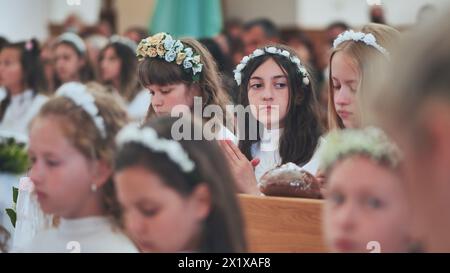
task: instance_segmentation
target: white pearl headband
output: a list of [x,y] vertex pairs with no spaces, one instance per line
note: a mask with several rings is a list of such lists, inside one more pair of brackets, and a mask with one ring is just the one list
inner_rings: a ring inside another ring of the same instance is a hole
[[334,49],[341,44],[346,41],[350,41],[361,42],[365,44],[374,48],[387,57],[389,57],[389,53],[385,48],[378,44],[374,35],[370,33],[356,32],[352,30],[348,30],[338,35],[338,37],[334,40],[333,45]]
[[69,99],[84,110],[90,116],[96,127],[99,131],[103,139],[107,138],[107,134],[104,120],[100,114],[98,109],[95,103],[95,99],[93,95],[87,91],[86,85],[76,82],[70,82],[62,85],[56,92],[56,96],[64,97]]
[[138,128],[135,124],[129,124],[122,129],[116,136],[116,144],[120,147],[127,143],[136,143],[140,144],[149,149],[153,151],[165,153],[169,158],[173,162],[179,166],[183,172],[188,173],[192,172],[195,168],[195,164],[189,157],[187,153],[183,148],[180,143],[174,140],[171,140],[158,137],[157,132],[153,128],[149,127]]
[[267,54],[273,54],[282,56],[289,59],[292,63],[296,65],[298,74],[302,75],[304,85],[309,85],[310,83],[309,74],[305,67],[297,56],[291,56],[289,51],[278,48],[272,46],[270,47],[266,47],[262,49],[256,49],[253,53],[249,55],[244,57],[233,72],[234,72],[234,77],[236,82],[239,87],[242,82],[242,71],[246,66],[249,61],[254,58]]
[[64,33],[57,38],[57,42],[68,42],[74,45],[77,49],[77,50],[83,54],[85,54],[87,50],[84,42],[77,34],[69,32],[65,32],[67,33]]

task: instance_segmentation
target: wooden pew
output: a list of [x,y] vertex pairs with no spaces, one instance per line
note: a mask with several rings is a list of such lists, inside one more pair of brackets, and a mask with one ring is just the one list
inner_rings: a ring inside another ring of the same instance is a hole
[[255,196],[243,194],[239,194],[239,199],[244,219],[246,236],[248,242],[249,252],[327,252],[322,237],[321,214],[323,200],[318,200],[294,198]]

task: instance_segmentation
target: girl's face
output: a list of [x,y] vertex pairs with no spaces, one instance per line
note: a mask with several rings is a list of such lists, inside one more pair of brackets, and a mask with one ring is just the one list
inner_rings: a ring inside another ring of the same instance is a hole
[[105,50],[103,58],[100,63],[101,74],[103,82],[104,81],[111,81],[116,80],[120,78],[121,62],[121,61],[118,57],[113,47],[109,47]]
[[9,90],[13,92],[18,89],[23,88],[23,72],[21,63],[20,58],[20,51],[16,49],[12,48],[4,48],[0,53],[0,83]]
[[79,56],[75,50],[70,46],[65,44],[61,44],[56,47],[55,54],[55,67],[56,73],[59,79],[64,83],[72,81],[78,81],[80,78],[79,72],[85,64],[85,60]]
[[44,47],[41,52],[40,57],[44,70],[45,75],[47,80],[47,83],[52,83],[54,80],[54,75],[55,71],[54,66],[54,60],[53,53],[50,47]]
[[87,206],[92,204],[92,198],[96,198],[94,193],[90,189],[95,177],[97,176],[96,168],[92,167],[95,162],[86,159],[68,140],[59,126],[63,120],[54,116],[38,117],[32,124],[30,131],[29,156],[32,166],[30,173],[30,177],[34,184],[40,206],[44,212],[60,216],[66,218],[78,218],[84,215],[89,214]]
[[342,52],[336,52],[331,61],[331,76],[332,90],[334,98],[334,106],[337,113],[346,128],[353,128],[358,127],[358,117],[356,94],[360,80],[359,70],[355,62],[346,54]]
[[192,251],[198,250],[203,222],[209,213],[210,202],[209,193],[206,186],[202,185],[198,186],[191,195],[186,197],[182,196],[172,188],[167,186],[159,175],[144,168],[139,166],[125,168],[115,174],[115,183],[119,201],[123,209],[125,224],[128,233],[142,252],[169,252]]
[[184,82],[179,84],[159,85],[153,84],[146,87],[150,92],[152,96],[151,104],[157,116],[164,115],[170,115],[172,110],[176,106],[181,105],[188,106],[190,109],[193,108],[194,100],[194,96],[201,96],[199,89],[195,87],[189,88]]
[[353,156],[338,162],[333,168],[327,181],[328,185],[324,210],[324,230],[327,243],[332,252],[370,252],[372,240],[379,245],[381,252],[408,252],[408,207],[405,195],[399,177],[392,171],[365,157],[359,156]]
[[287,114],[289,99],[289,94],[288,79],[284,72],[272,58],[269,58],[257,68],[251,76],[248,85],[248,96],[249,104],[255,106],[251,108],[253,116],[267,128],[272,128],[283,127],[283,122]]

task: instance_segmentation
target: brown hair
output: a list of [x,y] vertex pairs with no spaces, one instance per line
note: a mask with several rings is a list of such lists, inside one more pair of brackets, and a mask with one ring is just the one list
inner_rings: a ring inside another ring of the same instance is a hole
[[[246,246],[243,229],[243,222],[235,191],[235,182],[221,150],[216,141],[203,140],[180,140],[179,142],[190,158],[195,164],[195,170],[187,175],[164,153],[152,151],[137,143],[126,143],[119,151],[116,157],[116,172],[137,165],[159,174],[167,185],[183,196],[189,196],[199,184],[205,183],[210,191],[212,204],[210,212],[204,223],[201,244],[198,250],[202,252],[222,252],[230,253],[246,251]],[[148,122],[143,126],[154,128],[159,136],[166,139],[172,139],[171,128],[179,118],[167,117],[160,117]],[[191,133],[200,125],[191,118]]]
[[[358,68],[360,75],[360,81],[358,85],[357,92],[358,102],[367,92],[373,81],[374,81],[384,77],[383,72],[383,66],[388,61],[388,57],[385,56],[375,48],[367,45],[362,42],[357,42],[350,40],[339,44],[333,51],[330,57],[329,64],[329,71],[328,82],[329,86],[328,91],[328,130],[339,129],[343,129],[344,127],[343,123],[336,111],[334,103],[334,95],[332,77],[332,69],[331,65],[334,55],[338,52],[342,52],[348,55],[354,62]],[[364,26],[360,31],[364,33],[370,33],[374,35],[377,41],[377,43],[389,51],[393,48],[399,39],[400,33],[395,29],[389,26],[379,24],[371,23]],[[359,109],[364,108],[360,105]]]
[[[299,74],[297,66],[284,56],[266,53],[264,55],[250,59],[245,67],[242,71],[242,81],[240,88],[239,103],[245,107],[249,106],[248,93],[248,87],[251,76],[258,67],[271,58],[276,62],[286,76],[288,81],[289,89],[289,99],[287,115],[285,119],[285,123],[284,130],[280,138],[279,152],[283,163],[292,162],[301,165],[306,164],[312,157],[316,148],[321,132],[320,124],[317,115],[318,105],[314,90],[314,82],[312,78],[312,74],[307,67],[310,82],[307,86],[303,82],[303,76]],[[239,142],[239,148],[248,159],[252,160],[251,150],[251,146],[261,140],[259,133],[256,140],[250,140],[251,131],[249,125],[255,122],[255,119],[251,113],[245,120],[244,127],[239,124],[239,131],[244,133],[244,139]],[[286,46],[278,45],[271,45],[279,48],[288,51],[291,56],[298,56],[292,49]],[[260,131],[263,125],[258,121],[257,122]]]
[[[95,77],[94,74],[94,70],[86,52],[81,52],[72,42],[65,40],[61,40],[63,41],[56,42],[53,47],[55,51],[57,47],[63,44],[68,46],[74,50],[78,57],[78,58],[83,59],[85,63],[83,67],[78,71],[79,73],[80,80],[82,83],[86,83],[90,81],[93,81]],[[58,88],[62,83],[60,79],[59,79],[57,75],[55,75],[55,85],[54,83],[55,88]]]
[[[43,105],[39,113],[35,118],[36,119],[48,116],[54,116],[60,118],[59,125],[68,139],[87,159],[94,160],[101,160],[113,167],[115,148],[115,134],[127,123],[127,117],[125,111],[111,94],[107,93],[106,89],[102,86],[96,83],[88,83],[86,86],[89,92],[94,96],[96,105],[99,110],[99,114],[103,119],[105,124],[107,135],[104,139],[89,114],[71,100],[64,97],[55,97],[51,99]],[[107,215],[111,216],[120,224],[120,213],[118,203],[115,196],[114,186],[111,175],[107,182],[100,188],[102,199],[103,207]]]
[[[450,32],[450,13],[447,11],[446,15],[422,30],[412,34],[403,41],[390,67],[388,80],[378,88],[378,92],[366,100],[371,105],[367,113],[368,118],[367,123],[372,124],[380,124],[383,128],[398,131],[398,125],[402,125],[402,131],[414,140],[415,147],[429,150],[429,142],[426,135],[426,131],[421,128],[424,118],[421,109],[430,100],[437,100],[450,106],[450,36],[446,35]],[[393,126],[392,129],[385,125]]]
[[[34,95],[47,92],[47,84],[45,79],[42,65],[40,59],[40,50],[38,42],[36,39],[28,40],[30,41],[7,44],[1,50],[10,49],[14,49],[19,51],[20,55],[20,60],[21,68],[23,72],[23,76],[22,83],[25,88],[30,88]],[[11,101],[11,98],[8,91],[7,97],[0,103],[0,121],[2,120]],[[26,47],[31,46],[30,49]]]
[[[138,80],[137,75],[137,60],[135,56],[135,52],[130,48],[126,45],[118,42],[111,42],[99,52],[99,63],[104,59],[105,51],[109,48],[113,49],[115,53],[120,60],[121,63],[120,68],[120,77],[119,75],[120,88],[119,92],[128,102],[132,101],[142,88]],[[112,84],[108,82],[104,82],[104,84]]]
[[[200,61],[203,65],[203,69],[200,73],[200,78],[198,83],[194,82],[192,74],[184,71],[181,66],[173,62],[169,63],[163,59],[157,58],[149,58],[147,57],[138,63],[138,77],[143,87],[146,87],[152,84],[163,85],[183,83],[189,87],[193,85],[198,85],[202,95],[203,108],[209,105],[216,105],[220,107],[225,116],[219,122],[224,125],[232,124],[232,115],[226,111],[226,106],[231,104],[230,100],[227,94],[223,89],[216,63],[211,55],[205,47],[200,44],[197,40],[189,38],[185,38],[180,40],[184,45],[192,48],[194,52],[200,55]],[[151,104],[148,110],[147,119],[154,117],[155,113]]]

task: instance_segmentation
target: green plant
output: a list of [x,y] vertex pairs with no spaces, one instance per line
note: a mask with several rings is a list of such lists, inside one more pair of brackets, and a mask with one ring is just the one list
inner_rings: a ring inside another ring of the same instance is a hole
[[18,196],[18,188],[14,187],[12,188],[13,194],[13,207],[11,208],[7,208],[6,211],[7,215],[8,215],[13,226],[14,227],[15,227],[17,218],[16,207]]
[[28,156],[26,151],[25,144],[16,142],[14,138],[0,138],[0,172],[10,173],[15,174],[22,174],[26,172],[28,167]]

